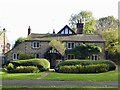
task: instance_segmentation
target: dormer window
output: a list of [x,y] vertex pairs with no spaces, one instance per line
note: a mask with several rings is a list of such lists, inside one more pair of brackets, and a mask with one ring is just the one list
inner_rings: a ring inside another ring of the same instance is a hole
[[32,42],[32,48],[40,48],[40,42]]
[[71,28],[66,25],[63,29],[58,32],[58,34],[62,34],[63,36],[63,34],[67,35],[71,34],[69,35],[74,34],[76,33],[71,29]]

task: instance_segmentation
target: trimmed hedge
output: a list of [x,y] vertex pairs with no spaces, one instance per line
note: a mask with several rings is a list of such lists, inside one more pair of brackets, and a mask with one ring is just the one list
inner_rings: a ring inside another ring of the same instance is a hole
[[74,59],[70,60],[66,60],[62,62],[61,62],[55,67],[58,68],[61,66],[68,66],[75,65],[73,66],[77,65],[81,65],[83,66],[90,65],[103,64],[109,65],[109,71],[117,69],[116,68],[116,67],[115,63],[109,60],[94,60],[96,61],[92,60],[81,60],[77,59]]
[[28,59],[26,60],[16,60],[9,62],[12,63],[15,67],[15,68],[19,66],[34,66],[39,67],[37,68],[41,71],[44,71],[49,70],[50,66],[50,64],[48,60],[44,59]]
[[21,73],[38,73],[39,71],[40,70],[36,67],[34,66],[21,66],[17,67],[14,71],[14,72]]
[[58,72],[67,73],[96,73],[107,72],[109,69],[109,65],[103,64],[97,64],[95,65],[88,65],[84,66],[80,65],[72,66],[60,66],[59,70],[58,71]]

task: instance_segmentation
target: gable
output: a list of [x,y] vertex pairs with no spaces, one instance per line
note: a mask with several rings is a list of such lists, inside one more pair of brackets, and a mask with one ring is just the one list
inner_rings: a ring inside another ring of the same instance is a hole
[[56,34],[68,35],[72,35],[77,34],[67,25]]

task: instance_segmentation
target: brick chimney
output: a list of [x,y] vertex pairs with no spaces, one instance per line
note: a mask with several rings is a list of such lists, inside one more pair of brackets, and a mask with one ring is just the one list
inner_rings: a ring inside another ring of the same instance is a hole
[[77,28],[77,34],[83,34],[83,28],[84,22],[83,24],[81,18],[80,21],[78,19]]
[[31,33],[31,29],[29,25],[28,30],[28,35],[32,34]]

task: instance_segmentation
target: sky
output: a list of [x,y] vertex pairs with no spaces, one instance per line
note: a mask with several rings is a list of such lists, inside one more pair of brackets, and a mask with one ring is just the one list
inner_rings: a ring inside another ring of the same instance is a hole
[[31,32],[34,33],[52,33],[53,29],[57,32],[63,28],[66,24],[69,25],[69,21],[70,17],[72,14],[76,14],[84,10],[91,11],[96,20],[97,19],[104,17],[111,16],[111,15],[117,18],[118,18],[118,4],[119,0],[0,0],[0,29],[1,29],[5,28],[6,30],[7,36],[11,44],[12,47],[14,43],[17,38],[22,37],[27,37],[28,26],[31,26]]

